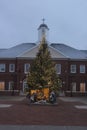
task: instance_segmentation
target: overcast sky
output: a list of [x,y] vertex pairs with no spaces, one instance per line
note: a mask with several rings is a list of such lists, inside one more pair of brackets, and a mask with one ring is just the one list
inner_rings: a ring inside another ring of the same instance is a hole
[[87,51],[87,0],[0,0],[0,48],[8,48],[16,45],[21,43],[32,42],[36,42],[38,39],[38,33],[37,29],[42,22],[42,18],[46,18],[45,22],[48,26],[50,28],[49,33],[49,40],[50,42],[59,43],[63,43],[71,46],[78,49],[86,49]]

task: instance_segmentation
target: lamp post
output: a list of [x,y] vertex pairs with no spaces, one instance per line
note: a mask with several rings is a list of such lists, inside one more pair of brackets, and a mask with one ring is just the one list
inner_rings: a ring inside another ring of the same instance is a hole
[[71,96],[70,94],[71,98],[73,96],[72,93],[72,83],[71,86]]
[[52,84],[50,80],[48,83],[49,92],[48,96],[49,95],[50,98],[50,88]]
[[66,82],[64,80],[62,83],[61,95],[64,96],[65,94],[65,86]]

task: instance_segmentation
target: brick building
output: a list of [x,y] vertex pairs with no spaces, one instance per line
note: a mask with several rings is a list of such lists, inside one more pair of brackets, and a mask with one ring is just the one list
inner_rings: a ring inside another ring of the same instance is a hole
[[38,42],[36,43],[23,43],[7,49],[0,49],[0,94],[12,94],[10,93],[14,90],[15,93],[19,91],[20,91],[24,93],[26,91],[27,87],[26,77],[30,67],[32,61],[35,57],[37,52],[38,52],[39,45],[43,35],[45,35],[46,39],[48,43],[48,47],[50,51],[53,61],[55,61],[56,72],[58,73],[62,81],[62,91],[67,95],[73,96],[80,95],[87,95],[87,53],[86,51],[78,50],[64,44],[58,43],[49,43],[48,40],[48,35],[49,29],[47,25],[43,23],[39,26],[38,31]]

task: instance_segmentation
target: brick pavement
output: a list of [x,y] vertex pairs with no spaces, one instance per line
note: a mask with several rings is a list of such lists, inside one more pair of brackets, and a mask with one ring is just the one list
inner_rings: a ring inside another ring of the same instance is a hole
[[78,109],[73,106],[78,105],[83,105],[83,103],[77,102],[66,102],[60,99],[58,99],[58,105],[54,106],[34,105],[29,105],[26,99],[20,100],[5,100],[1,99],[0,102],[0,104],[11,104],[12,106],[8,108],[0,108],[0,125],[41,125],[39,126],[43,125],[60,126],[87,126],[87,110],[82,109]]

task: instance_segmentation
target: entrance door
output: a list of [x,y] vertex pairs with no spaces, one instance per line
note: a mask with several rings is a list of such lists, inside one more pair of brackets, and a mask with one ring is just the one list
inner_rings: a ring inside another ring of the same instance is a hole
[[28,85],[25,79],[23,82],[23,93],[26,93],[28,90]]
[[76,82],[72,82],[71,84],[72,88],[71,87],[72,91],[72,92],[76,92]]
[[84,93],[85,91],[85,83],[80,83],[80,92]]
[[5,82],[0,82],[0,90],[5,90]]

